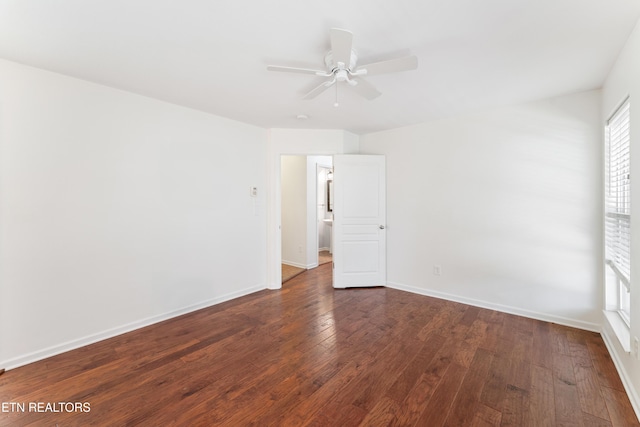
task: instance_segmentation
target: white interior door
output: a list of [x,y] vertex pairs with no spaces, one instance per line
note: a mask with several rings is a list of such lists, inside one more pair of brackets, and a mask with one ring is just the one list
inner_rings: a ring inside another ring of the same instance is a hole
[[334,192],[333,221],[333,284],[334,288],[381,286],[386,285],[386,204],[385,157],[380,155],[334,155],[333,188]]

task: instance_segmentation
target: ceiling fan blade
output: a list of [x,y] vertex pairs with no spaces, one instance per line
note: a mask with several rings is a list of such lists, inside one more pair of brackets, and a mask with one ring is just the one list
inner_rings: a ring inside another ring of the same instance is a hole
[[357,82],[357,85],[351,87],[359,94],[369,100],[373,100],[382,94],[375,87],[365,80],[361,78],[357,78],[355,81]]
[[331,47],[334,63],[342,62],[348,68],[350,64],[353,36],[353,34],[346,30],[335,28],[331,28],[330,33]]
[[281,66],[268,65],[267,68],[268,71],[290,72],[294,73],[311,74],[323,76],[329,76],[330,74],[323,70],[317,70],[301,68]]
[[303,98],[304,100],[308,100],[312,99],[316,97],[320,94],[325,91],[335,83],[335,80],[332,80],[324,82],[316,87],[306,94]]
[[417,69],[418,65],[418,60],[417,56],[413,55],[400,58],[378,62],[360,66],[359,65],[358,70],[367,69],[366,76],[412,70]]

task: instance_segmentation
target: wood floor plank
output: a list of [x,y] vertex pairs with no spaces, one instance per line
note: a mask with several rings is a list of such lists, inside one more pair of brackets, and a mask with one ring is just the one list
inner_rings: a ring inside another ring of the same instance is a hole
[[[527,421],[529,408],[529,393],[531,385],[530,355],[533,342],[533,322],[519,322],[517,316],[509,315],[509,321],[505,323],[499,343],[500,355],[505,357],[507,361],[501,366],[493,367],[505,371],[497,376],[493,373],[490,377],[489,384],[494,384],[494,390],[488,389],[481,398],[486,403],[495,406],[502,411],[501,426],[522,426]],[[500,388],[497,388],[496,380],[501,381]],[[490,396],[494,401],[487,400]]]
[[373,360],[373,356],[363,363],[352,361],[348,363],[323,386],[302,402],[295,406],[279,413],[280,417],[276,425],[283,426],[299,426],[310,422],[319,414],[323,413],[327,407],[327,402],[331,402],[331,398],[342,392],[343,388],[364,371]]
[[640,426],[639,420],[635,417],[629,400],[625,393],[619,390],[603,387],[602,391],[608,410],[612,426],[617,427],[635,427]]
[[403,401],[398,412],[397,419],[390,423],[394,426],[411,426],[416,424],[424,411],[435,390],[441,379],[441,377],[431,372],[422,374],[413,388],[409,392],[407,396]]
[[569,350],[575,366],[579,366],[589,368],[593,367],[593,363],[587,343],[586,334],[584,330],[577,333],[571,330],[567,335],[569,343]]
[[580,362],[576,363],[574,358],[574,371],[579,400],[583,412],[593,415],[602,419],[606,419],[609,417],[604,399],[601,393],[597,375],[593,367],[584,367]]
[[476,318],[470,326],[462,342],[458,351],[454,355],[454,361],[462,366],[469,367],[476,353],[476,351],[480,345],[484,340],[486,336],[488,325],[485,321]]
[[480,403],[480,397],[483,385],[486,381],[493,357],[491,353],[482,349],[478,349],[475,353],[472,361],[469,366],[460,388],[455,397],[449,414],[444,425],[451,427],[463,426],[472,424],[477,407]]
[[462,316],[467,308],[464,305],[450,302],[444,302],[439,312],[434,315],[431,319],[422,329],[419,333],[419,338],[424,340],[428,336],[433,333],[436,333],[442,335],[446,335],[446,333],[451,327],[451,325],[456,325],[458,321]]
[[508,374],[511,370],[511,360],[507,355],[499,353],[494,356],[488,373],[487,380],[482,389],[480,400],[483,404],[496,410],[501,412],[503,408],[503,404],[506,393]]
[[501,426],[524,426],[528,418],[530,402],[529,399],[529,392],[512,384],[508,384],[506,388],[504,401],[502,411]]
[[612,388],[619,391],[624,391],[624,387],[611,358],[602,339],[587,342],[587,346],[590,352],[592,361],[598,377],[601,387]]
[[467,372],[467,368],[456,364],[451,364],[445,373],[433,394],[416,425],[421,426],[443,426],[449,414],[452,404],[465,376]]
[[569,342],[566,332],[567,332],[568,328],[564,326],[556,324],[550,324],[551,332],[552,349],[553,353],[565,355],[570,355],[571,353]]
[[437,352],[444,344],[446,339],[439,335],[432,335],[425,343],[415,356],[404,369],[391,386],[386,391],[386,396],[401,402],[405,400],[411,390],[415,387],[426,367],[435,356]]
[[425,345],[422,341],[415,339],[408,339],[392,343],[389,346],[379,353],[380,357],[361,378],[354,383],[358,390],[354,394],[354,399],[349,403],[367,410],[371,410],[397,378],[402,370],[407,366],[407,361],[400,355],[409,354],[414,354],[420,350]]
[[496,427],[500,426],[501,422],[502,413],[484,405],[480,403],[476,407],[474,415],[474,419],[470,425],[472,427]]
[[589,414],[583,413],[582,416],[582,421],[584,426],[587,427],[612,427],[612,425],[610,421],[599,418]]
[[436,354],[425,367],[424,372],[405,398],[402,402],[397,419],[391,425],[403,426],[416,424],[427,407],[430,403],[432,397],[452,362],[454,358],[453,356],[459,347],[460,343],[455,339],[451,338],[445,338],[435,334],[432,338],[438,342],[445,342],[437,350]]
[[[554,354],[553,373],[555,402],[556,424],[563,426],[582,426],[582,412],[578,395],[575,376],[573,370],[573,364],[570,356],[560,353]],[[568,344],[566,349],[568,353]]]
[[418,426],[545,426],[549,425],[639,426],[607,348],[599,334],[387,288],[334,290],[331,286],[331,264],[326,264],[289,280],[281,290],[257,292],[9,371],[0,376],[0,402],[14,405],[31,402],[89,402],[91,412],[0,411],[0,426],[168,425],[223,426],[346,426],[369,425]]
[[345,405],[334,402],[330,402],[318,416],[302,426],[300,427],[324,427],[331,426],[352,427],[359,426],[363,419],[366,417],[367,413],[360,408],[349,405]]
[[487,328],[484,340],[480,343],[480,347],[493,352],[493,353],[497,353],[497,346],[504,327],[504,314],[496,311],[484,310],[479,315],[479,320],[484,320],[487,324]]
[[555,399],[553,374],[551,369],[542,366],[531,364],[531,388],[529,400],[529,409],[525,425],[533,427],[552,427],[556,424],[555,407]]
[[552,344],[551,329],[549,324],[545,322],[539,321],[535,323],[533,333],[533,339],[531,353],[531,362],[536,365],[544,368],[551,369],[553,364],[552,351],[551,352]]
[[378,400],[376,404],[359,425],[365,427],[374,427],[391,425],[397,420],[399,411],[399,405],[395,400],[388,397],[383,397],[382,399]]

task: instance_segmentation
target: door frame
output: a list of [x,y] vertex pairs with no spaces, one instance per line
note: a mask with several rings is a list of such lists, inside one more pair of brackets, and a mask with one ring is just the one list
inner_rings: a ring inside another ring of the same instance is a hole
[[331,156],[342,153],[311,150],[302,150],[305,152],[282,152],[274,153],[276,158],[275,161],[270,162],[272,167],[270,173],[271,181],[269,185],[271,192],[270,208],[271,216],[267,221],[268,226],[267,241],[267,289],[282,289],[282,274],[281,270],[282,256],[281,203],[281,190],[282,186],[281,177],[281,157],[285,155],[304,156]]
[[305,155],[332,156],[336,154],[359,154],[359,136],[346,131],[331,129],[289,129],[280,128],[268,130],[268,134],[266,150],[267,160],[267,202],[266,223],[267,227],[266,246],[266,289],[282,289],[281,258],[281,169],[280,161],[282,155]]
[[[318,201],[319,183],[319,174],[321,169],[331,170],[332,156],[322,155],[306,155],[298,154],[294,155],[280,154],[281,182],[280,190],[281,215],[282,213],[282,186],[286,183],[282,181],[282,165],[285,157],[293,157],[297,158],[305,163],[305,178],[306,214],[302,214],[296,215],[297,221],[304,219],[304,232],[306,236],[304,248],[304,258],[296,261],[293,266],[311,269],[318,267],[319,257],[319,235],[320,221]],[[282,243],[282,227],[279,228],[280,239]],[[282,215],[280,219],[282,222]]]

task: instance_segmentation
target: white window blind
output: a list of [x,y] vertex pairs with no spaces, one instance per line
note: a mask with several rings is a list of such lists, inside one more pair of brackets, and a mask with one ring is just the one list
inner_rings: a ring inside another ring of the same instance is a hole
[[606,159],[605,163],[606,185],[605,230],[606,252],[606,262],[615,273],[622,286],[626,287],[626,292],[630,291],[630,241],[631,235],[630,220],[631,216],[630,191],[630,107],[628,98],[607,122],[605,138],[606,142]]

